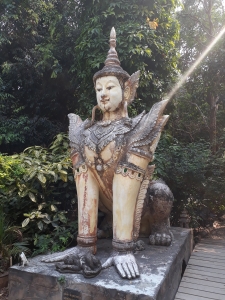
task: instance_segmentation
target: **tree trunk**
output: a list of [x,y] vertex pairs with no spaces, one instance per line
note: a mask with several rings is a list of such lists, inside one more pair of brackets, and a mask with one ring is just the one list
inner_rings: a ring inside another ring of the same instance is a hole
[[213,154],[217,151],[217,136],[216,129],[217,131],[216,124],[216,116],[218,108],[218,105],[216,104],[217,100],[217,97],[214,96],[212,92],[208,92],[207,99],[208,102],[210,107],[209,118],[209,124],[210,136],[210,140],[211,150]]

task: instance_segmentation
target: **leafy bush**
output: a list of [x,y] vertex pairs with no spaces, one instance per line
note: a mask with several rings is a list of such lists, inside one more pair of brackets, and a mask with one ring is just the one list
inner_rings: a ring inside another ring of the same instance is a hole
[[[76,231],[77,224],[71,223],[68,217],[74,209],[74,205],[76,202],[75,187],[71,165],[68,150],[69,148],[67,136],[59,133],[49,149],[36,146],[25,149],[21,154],[10,156],[0,155],[0,187],[1,185],[0,199],[5,212],[9,218],[15,224],[21,224],[25,231],[25,234],[35,241],[34,245],[39,253],[47,250],[56,251],[65,247],[73,238],[72,232]],[[40,247],[40,241],[50,237],[50,241],[47,247]],[[72,218],[76,217],[76,212]],[[23,216],[27,217],[24,220]]]
[[27,242],[23,240],[22,232],[18,226],[12,226],[7,222],[6,218],[3,213],[2,207],[0,205],[0,272],[3,272],[7,270],[9,266],[9,260],[11,256],[14,258],[18,257],[18,255],[22,252],[29,253],[29,249],[27,247],[28,243]]
[[185,208],[187,209],[191,217],[191,225],[194,227],[201,225],[205,225],[209,223],[217,216],[225,212],[225,189],[224,185],[225,171],[225,158],[219,154],[217,155],[212,155],[209,149],[209,144],[204,141],[186,144],[180,143],[169,135],[168,134],[164,134],[156,151],[155,159],[156,169],[155,176],[163,179],[171,189],[175,197],[175,201],[172,216],[172,224],[177,225],[181,211]]

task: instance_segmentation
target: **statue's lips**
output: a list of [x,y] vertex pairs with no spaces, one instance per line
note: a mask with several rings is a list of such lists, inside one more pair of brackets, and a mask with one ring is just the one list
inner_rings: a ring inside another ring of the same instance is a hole
[[107,104],[105,103],[109,102],[110,99],[102,99],[100,102],[104,104]]

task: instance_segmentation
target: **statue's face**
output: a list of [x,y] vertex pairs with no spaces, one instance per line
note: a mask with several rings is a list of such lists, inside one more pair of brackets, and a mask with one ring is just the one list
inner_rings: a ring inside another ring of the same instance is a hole
[[96,81],[96,85],[95,90],[96,88],[96,94],[98,105],[103,112],[111,111],[115,111],[118,107],[122,101],[123,96],[122,95],[122,89],[118,79],[114,76],[107,76],[99,78]]

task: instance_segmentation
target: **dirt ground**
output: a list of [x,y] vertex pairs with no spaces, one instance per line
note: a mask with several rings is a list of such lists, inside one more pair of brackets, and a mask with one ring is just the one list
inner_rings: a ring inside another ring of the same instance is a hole
[[1,289],[0,290],[0,299],[3,300],[8,300],[8,289],[7,288],[3,288]]
[[[225,239],[225,214],[223,219],[222,217],[220,221],[216,221],[214,222],[212,227],[200,228],[199,229],[194,231],[194,237],[195,243],[199,243],[203,238],[222,239]],[[0,300],[8,300],[8,288],[2,288],[4,289],[0,289]]]
[[199,243],[201,240],[202,239],[209,238],[217,240],[224,239],[225,239],[225,214],[221,219],[220,221],[216,221],[214,222],[212,227],[209,227],[199,228],[195,230],[194,231],[194,239],[195,243]]

